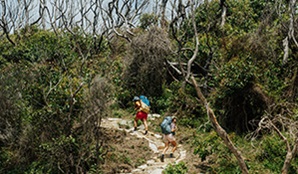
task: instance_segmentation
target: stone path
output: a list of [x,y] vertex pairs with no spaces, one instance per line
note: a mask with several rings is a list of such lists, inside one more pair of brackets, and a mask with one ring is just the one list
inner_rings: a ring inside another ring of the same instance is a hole
[[[107,118],[102,120],[101,126],[106,128],[113,129],[123,130],[132,135],[137,137],[138,138],[143,138],[147,140],[148,142],[148,147],[152,150],[154,154],[152,159],[149,160],[144,164],[133,170],[130,174],[162,174],[162,172],[166,167],[168,164],[173,163],[171,164],[176,164],[183,160],[186,156],[186,152],[181,145],[177,145],[179,146],[174,154],[175,158],[170,158],[167,156],[165,156],[165,160],[164,162],[160,162],[160,156],[164,146],[164,144],[162,140],[162,136],[163,135],[152,132],[149,131],[147,135],[143,135],[143,129],[140,125],[139,130],[140,131],[133,131],[132,121],[119,118]],[[149,114],[148,119],[149,120],[153,120],[160,115],[156,114]],[[168,152],[170,152],[171,148],[169,148]]]

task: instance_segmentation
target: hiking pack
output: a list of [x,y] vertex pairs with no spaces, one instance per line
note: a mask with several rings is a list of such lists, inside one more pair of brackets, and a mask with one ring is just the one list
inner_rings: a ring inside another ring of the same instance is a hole
[[166,116],[160,125],[162,132],[162,133],[167,135],[171,133],[171,129],[172,117],[170,116]]
[[150,107],[150,103],[149,99],[145,96],[144,95],[140,95],[140,97],[139,97],[143,103],[144,103],[148,106]]
[[139,97],[141,101],[141,111],[142,111],[148,114],[150,111],[150,103],[149,99],[145,96],[144,95],[140,95]]
[[147,105],[142,101],[141,102],[141,111],[142,111],[148,114],[150,111],[150,107]]

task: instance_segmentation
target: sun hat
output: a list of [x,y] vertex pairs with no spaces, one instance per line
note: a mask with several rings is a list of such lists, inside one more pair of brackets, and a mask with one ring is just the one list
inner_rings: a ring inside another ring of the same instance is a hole
[[141,99],[137,96],[136,95],[133,99],[133,101],[137,101]]

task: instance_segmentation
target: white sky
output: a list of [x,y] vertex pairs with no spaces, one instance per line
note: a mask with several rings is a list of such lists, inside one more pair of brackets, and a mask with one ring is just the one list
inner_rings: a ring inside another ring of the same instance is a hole
[[[26,24],[30,24],[35,21],[40,17],[39,11],[41,2],[46,2],[45,4],[48,8],[45,19],[46,26],[50,28],[52,20],[53,22],[55,17],[59,17],[61,13],[58,9],[58,7],[64,12],[66,13],[66,20],[69,25],[71,20],[71,16],[75,16],[72,21],[72,25],[79,26],[79,27],[83,26],[85,31],[89,29],[88,28],[94,23],[94,14],[92,10],[90,10],[91,4],[95,2],[102,3],[103,8],[108,10],[108,3],[113,0],[1,0],[0,12],[1,18],[4,14],[3,6],[5,3],[6,9],[5,19],[11,31],[16,30],[23,28]],[[161,0],[132,0],[128,3],[132,3],[133,8],[137,1],[139,5],[142,2],[147,2],[147,6],[140,12],[145,13],[158,13],[159,7],[158,5],[156,9],[156,4],[161,2]],[[103,26],[104,22],[109,22],[112,20],[105,20],[107,14],[102,14],[99,18],[96,29],[100,31]],[[170,17],[171,10],[174,3],[177,3],[177,0],[169,0],[167,6],[166,16]],[[57,25],[55,27],[59,28],[59,26],[63,24],[63,20],[61,19],[51,25]],[[81,21],[82,17],[81,13],[86,13],[87,18],[85,18],[83,23],[77,21]],[[29,4],[29,13],[25,15],[25,4]],[[135,26],[138,21],[138,17],[131,21]],[[118,18],[115,17],[119,16],[113,11],[114,20],[117,21]],[[119,0],[120,5],[126,0]],[[100,10],[97,8],[98,14],[100,14]],[[196,2],[200,2],[203,0],[199,0]],[[92,6],[93,10],[96,6]],[[105,24],[110,25],[110,22]],[[183,0],[185,2],[189,0]],[[41,24],[41,21],[38,23]],[[79,10],[83,9],[83,11]]]

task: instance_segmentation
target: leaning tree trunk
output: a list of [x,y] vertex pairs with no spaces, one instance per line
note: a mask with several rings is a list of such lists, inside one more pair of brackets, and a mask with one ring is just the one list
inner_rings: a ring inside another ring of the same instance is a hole
[[240,151],[236,148],[226,132],[220,125],[217,121],[216,117],[212,109],[210,108],[206,99],[202,93],[196,82],[195,78],[192,75],[191,79],[192,78],[193,85],[194,85],[197,92],[197,95],[203,104],[206,106],[207,114],[215,130],[219,137],[223,140],[225,144],[231,151],[235,156],[237,159],[243,174],[248,174],[248,169],[242,156]]
[[282,170],[282,174],[287,174],[291,165],[291,162],[295,156],[297,152],[298,140],[297,138],[295,141],[295,143],[293,149],[291,149],[289,144],[287,141],[287,153],[286,158],[283,165]]
[[298,141],[298,137],[296,133],[296,135],[295,142],[293,146],[293,148],[292,150],[290,144],[288,140],[275,125],[271,122],[270,123],[271,125],[281,139],[285,142],[287,151],[286,158],[283,165],[282,170],[281,169],[282,174],[287,174],[290,167],[290,164],[293,159],[295,156],[297,152]]
[[220,5],[222,13],[221,16],[221,25],[220,23],[221,28],[223,28],[225,24],[226,18],[227,8],[225,0],[220,0]]

